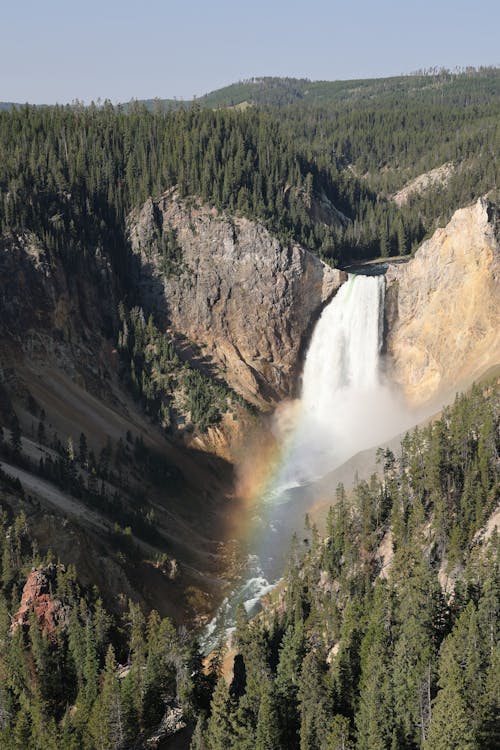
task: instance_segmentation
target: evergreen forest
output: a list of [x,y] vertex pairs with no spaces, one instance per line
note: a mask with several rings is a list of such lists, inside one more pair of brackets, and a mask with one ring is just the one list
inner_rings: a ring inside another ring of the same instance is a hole
[[[268,103],[243,109],[224,106],[213,108],[194,102],[189,106],[167,111],[136,102],[122,108],[108,103],[86,107],[77,102],[67,106],[44,107],[22,106],[0,111],[0,231],[33,231],[51,248],[63,249],[68,258],[90,246],[104,246],[123,275],[127,273],[126,215],[151,195],[155,196],[176,185],[181,196],[195,196],[223,210],[258,219],[287,242],[299,242],[336,266],[364,258],[409,253],[436,225],[446,223],[452,212],[498,186],[500,78],[495,68],[481,72],[456,74],[437,96],[422,95],[438,81],[424,77],[427,85],[413,93],[411,76],[402,87],[376,88],[370,97],[340,99],[330,96],[312,101],[301,98],[285,103],[271,96]],[[446,163],[453,164],[453,172],[446,186],[437,185],[398,207],[390,196],[415,176]],[[272,80],[264,89],[273,92]]]
[[499,500],[499,388],[476,386],[429,426],[406,435],[396,456],[390,450],[380,450],[381,475],[359,483],[349,495],[339,484],[323,537],[308,522],[302,539],[293,539],[285,583],[259,617],[248,623],[242,610],[234,637],[236,653],[232,683],[220,678],[213,694],[210,716],[199,720],[192,747],[198,750],[247,749],[272,750],[494,750],[499,741],[499,537],[484,530],[484,524]]

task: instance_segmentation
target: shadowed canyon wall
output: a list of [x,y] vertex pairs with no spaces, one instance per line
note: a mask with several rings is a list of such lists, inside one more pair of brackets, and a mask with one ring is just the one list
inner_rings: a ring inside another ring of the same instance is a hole
[[[284,397],[294,394],[302,361],[303,348],[308,341],[313,325],[325,303],[330,300],[346,277],[345,273],[331,268],[299,245],[288,247],[270,234],[264,226],[244,218],[236,218],[179,198],[175,192],[170,191],[156,201],[150,200],[129,218],[129,231],[133,249],[140,261],[138,267],[139,285],[144,306],[155,311],[166,323],[198,345],[228,384],[249,401],[266,411]],[[176,267],[165,270],[164,238],[169,235],[177,242],[179,257]]]

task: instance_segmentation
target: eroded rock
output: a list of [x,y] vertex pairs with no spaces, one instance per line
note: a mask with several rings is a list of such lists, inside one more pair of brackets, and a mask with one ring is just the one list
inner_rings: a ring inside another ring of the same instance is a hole
[[479,199],[475,205],[456,211],[446,228],[437,229],[431,238],[422,244],[412,260],[405,264],[390,266],[387,273],[386,315],[387,347],[392,377],[402,388],[413,405],[420,405],[448,392],[458,390],[500,362],[500,253],[495,208],[485,199]]
[[[345,273],[331,268],[300,246],[281,243],[260,224],[244,218],[235,218],[205,206],[197,206],[179,198],[175,191],[170,191],[155,201],[148,200],[141,209],[129,216],[129,233],[133,249],[140,261],[137,272],[144,308],[155,311],[165,325],[184,335],[201,348],[203,354],[229,384],[248,400],[264,409],[294,392],[301,363],[301,356],[312,327],[324,304],[331,299],[346,277]],[[181,261],[166,271],[165,236],[174,236],[180,250]]]
[[59,599],[53,595],[56,585],[58,566],[54,564],[50,564],[42,568],[34,568],[30,573],[24,586],[20,606],[11,623],[11,633],[19,627],[27,626],[33,613],[35,616],[41,630],[49,635],[53,634],[59,626],[67,626],[69,622],[69,608]]

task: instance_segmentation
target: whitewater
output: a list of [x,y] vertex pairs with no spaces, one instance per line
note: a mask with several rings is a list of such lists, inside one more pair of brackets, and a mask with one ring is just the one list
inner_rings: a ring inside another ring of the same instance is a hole
[[380,372],[380,355],[383,339],[383,321],[385,276],[361,276],[349,275],[347,282],[342,285],[335,298],[324,310],[315,328],[305,361],[302,380],[302,389],[297,423],[287,445],[287,455],[274,489],[278,492],[288,487],[307,483],[319,479],[359,450],[370,447],[378,436],[378,427],[369,416],[374,399],[386,398]]
[[241,585],[226,599],[207,629],[204,645],[206,649],[214,645],[222,630],[231,630],[238,605],[243,604],[250,615],[259,607],[260,597],[275,586],[283,572],[284,560],[292,532],[298,530],[314,496],[310,489],[319,480],[358,452],[376,446],[410,426],[413,418],[405,409],[386,380],[381,365],[381,352],[383,341],[385,279],[384,275],[366,276],[350,274],[333,299],[325,308],[315,327],[304,364],[300,400],[292,426],[278,437],[282,446],[279,461],[256,508],[247,543],[248,564]]

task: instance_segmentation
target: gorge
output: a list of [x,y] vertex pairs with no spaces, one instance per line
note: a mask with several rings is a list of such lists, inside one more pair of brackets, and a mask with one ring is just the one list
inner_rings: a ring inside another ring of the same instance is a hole
[[262,596],[273,589],[283,574],[291,535],[299,531],[304,517],[319,498],[318,481],[360,451],[375,447],[418,422],[417,412],[411,412],[386,377],[381,357],[384,327],[385,275],[374,275],[350,275],[324,309],[314,329],[304,362],[299,400],[293,406],[285,428],[275,419],[274,428],[278,445],[277,452],[258,491],[245,539],[241,540],[247,561],[241,573],[243,581],[224,601],[214,619],[208,626],[203,642],[208,651],[215,646],[223,628],[232,631],[238,607],[243,604],[248,614],[254,614]]
[[[454,750],[473,731],[467,750],[493,750],[495,633],[500,472],[500,265],[497,176],[498,73],[489,69],[472,74],[420,77],[349,87],[264,79],[236,90],[264,94],[266,103],[210,99],[165,111],[159,106],[15,107],[0,114],[0,749],[141,750],[161,745],[203,750]],[[234,626],[231,652],[223,654],[226,631]]]
[[[473,355],[463,360],[470,369],[470,376],[483,374],[500,361],[498,338],[499,257],[493,208],[482,199],[476,205],[457,213],[448,227],[427,242],[407,264],[389,266],[388,272],[389,300],[385,302],[386,274],[360,276],[350,275],[324,310],[314,329],[304,362],[299,401],[291,405],[285,425],[275,420],[274,427],[278,448],[252,500],[254,504],[242,544],[247,561],[240,573],[243,579],[224,601],[214,619],[209,623],[203,642],[205,649],[213,648],[224,630],[233,630],[238,607],[243,604],[249,615],[258,610],[261,597],[272,590],[282,576],[292,534],[300,529],[304,517],[325,492],[325,482],[318,481],[359,452],[381,445],[403,433],[451,402],[464,380],[459,367],[455,367],[453,380],[445,370],[439,378],[430,374],[439,358],[453,358],[456,366],[460,361],[461,349],[483,351],[488,358],[479,363]],[[434,359],[418,365],[423,370],[415,377],[421,391],[415,392],[411,375],[397,383],[391,380],[400,370],[399,358],[407,356],[403,348],[395,349],[402,354],[394,356],[395,329],[404,325],[403,321],[436,306],[435,299],[443,294],[443,304],[450,305],[450,293],[457,296],[456,304],[483,322],[479,340],[472,334],[461,338],[458,347],[443,338],[443,322],[436,317],[419,330],[433,325],[426,338],[435,336]],[[430,285],[434,277],[440,280],[429,289],[427,306],[416,300],[403,312],[406,279],[416,273]],[[471,291],[477,289],[483,300],[470,299]],[[399,298],[399,319],[395,317],[396,294]],[[380,356],[389,346],[393,357]],[[428,386],[428,377],[434,377],[434,386]],[[440,251],[445,259],[437,261]]]

